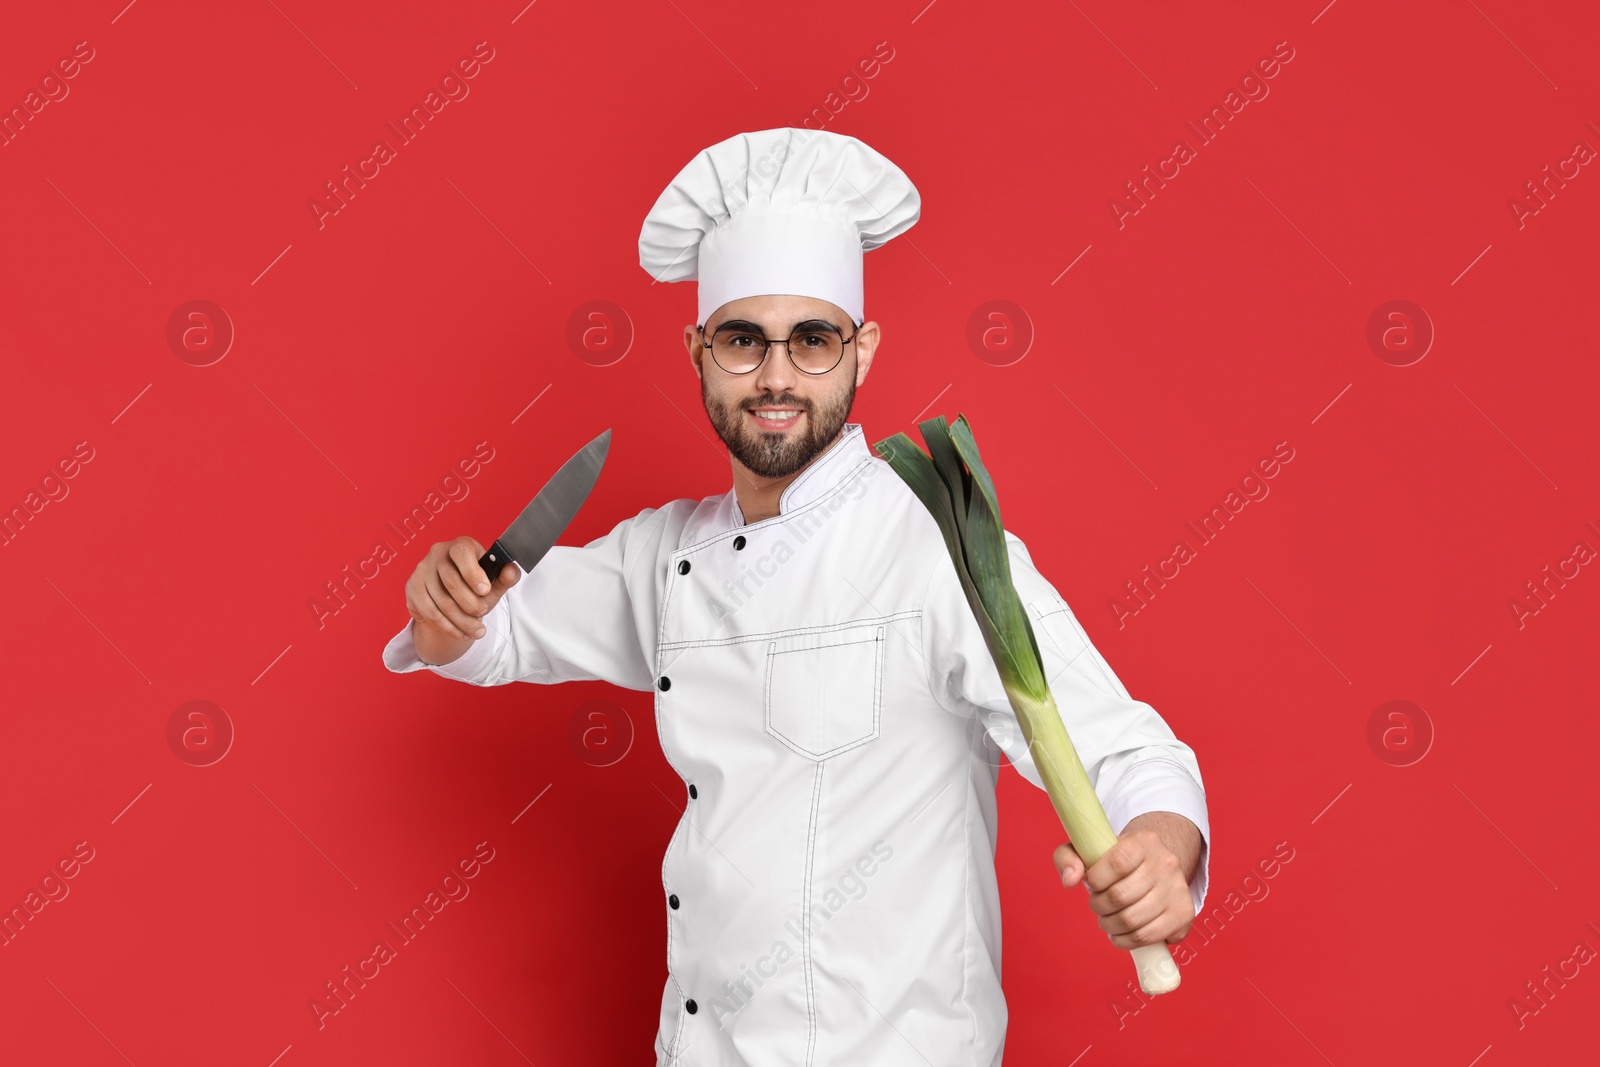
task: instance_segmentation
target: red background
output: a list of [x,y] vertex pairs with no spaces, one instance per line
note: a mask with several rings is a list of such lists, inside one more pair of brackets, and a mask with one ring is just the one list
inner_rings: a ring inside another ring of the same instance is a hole
[[[885,339],[853,414],[873,443],[934,414],[967,414],[999,483],[1006,516],[1134,696],[1152,703],[1201,759],[1214,834],[1209,912],[1284,841],[1295,857],[1195,949],[1180,990],[1120,1019],[1113,1005],[1133,973],[1050,863],[1062,833],[1042,793],[1005,770],[1000,847],[1010,1064],[1522,1064],[1573,1062],[1591,1045],[1600,978],[1591,964],[1518,1016],[1511,1001],[1583,945],[1600,951],[1600,868],[1592,850],[1599,577],[1591,563],[1520,621],[1511,602],[1582,543],[1600,549],[1593,328],[1600,179],[1592,162],[1521,221],[1511,203],[1582,143],[1599,148],[1593,4],[987,4],[479,3],[107,3],[8,12],[0,44],[0,104],[10,111],[82,40],[95,56],[0,152],[6,231],[0,314],[5,380],[0,507],[21,507],[81,441],[94,456],[3,547],[5,680],[0,905],[17,907],[80,841],[95,855],[0,953],[6,1062],[86,1064],[649,1063],[665,966],[658,865],[684,795],[653,737],[650,695],[595,685],[485,689],[383,669],[380,648],[406,622],[402,585],[431,540],[495,534],[564,458],[607,425],[616,430],[605,475],[561,543],[581,544],[645,507],[724,492],[731,481],[680,341],[694,286],[653,285],[636,263],[639,223],[661,189],[697,150],[738,132],[803,122],[860,137],[904,168],[922,192],[922,221],[867,261],[868,310]],[[495,855],[426,932],[320,1028],[308,1003],[483,841]],[[320,228],[309,203],[482,40],[495,55],[420,136]],[[1283,441],[1295,455],[1218,538],[1121,626],[1111,602]],[[620,763],[592,767],[567,740],[569,719],[588,700],[610,701],[639,731]],[[197,298],[219,305],[237,334],[223,359],[201,367],[167,342],[168,319]],[[168,720],[191,699],[220,706],[235,735],[222,760],[194,767],[168,742]],[[399,546],[385,524],[415,507],[483,440],[495,455],[417,541]],[[1405,366],[1366,337],[1375,310],[1410,300],[1437,333],[1424,358]],[[1204,147],[1189,129],[1282,42],[1294,58]],[[969,323],[990,300],[1014,303],[1034,336],[1020,361],[968,345]],[[1121,226],[1109,203],[1183,138],[1197,155]],[[573,312],[594,299],[617,304],[627,354],[569,343]],[[382,538],[400,554],[321,621],[311,605]],[[1375,744],[1368,723],[1390,699],[1421,708]],[[869,79],[845,81],[882,41],[893,54]]]

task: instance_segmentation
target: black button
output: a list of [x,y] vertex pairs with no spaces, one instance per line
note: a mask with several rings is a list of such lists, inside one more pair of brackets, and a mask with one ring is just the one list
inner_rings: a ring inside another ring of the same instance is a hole
[[691,783],[688,788],[689,795],[692,799],[697,798],[697,786]]
[[690,562],[687,560],[681,560],[678,565],[678,574],[687,574],[690,569]]
[[679,906],[679,899],[676,894],[671,894],[669,897],[669,904],[672,909],[677,909]]
[[690,999],[686,1002],[685,1007],[689,1014],[693,1014],[697,1012],[697,1003],[692,999]]
[[741,550],[745,547],[746,541],[745,537],[742,535],[737,535],[733,542],[733,547],[737,550]]
[[671,685],[670,680],[667,676],[662,676],[658,681],[658,688],[664,691],[669,689]]

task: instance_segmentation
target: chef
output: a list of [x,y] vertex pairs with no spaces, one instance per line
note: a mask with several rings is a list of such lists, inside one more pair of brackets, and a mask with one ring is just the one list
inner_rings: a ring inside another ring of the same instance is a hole
[[[660,866],[668,964],[655,1047],[657,1067],[999,1066],[1006,1027],[995,854],[1000,756],[1041,791],[1044,787],[934,519],[848,416],[882,339],[879,323],[864,320],[862,255],[909,229],[921,214],[919,193],[898,167],[855,137],[782,127],[737,135],[696,154],[659,197],[641,227],[640,264],[658,281],[697,281],[698,321],[683,332],[709,421],[729,450],[733,479],[729,492],[646,508],[582,547],[556,546],[525,576],[513,565],[490,584],[476,562],[484,547],[470,536],[434,545],[406,584],[410,623],[384,648],[384,664],[397,673],[422,669],[479,686],[597,680],[652,693],[662,752],[683,780],[683,812]],[[1030,616],[1056,703],[1119,841],[1089,869],[1067,843],[1053,857],[1063,885],[1083,884],[1099,925],[1117,948],[1183,939],[1205,899],[1209,857],[1207,808],[1197,758],[1151,706],[1131,698],[1017,536],[1006,530],[1013,581]]]

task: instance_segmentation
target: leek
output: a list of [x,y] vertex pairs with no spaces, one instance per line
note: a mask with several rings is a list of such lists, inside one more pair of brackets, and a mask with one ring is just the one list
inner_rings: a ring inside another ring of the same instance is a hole
[[[929,451],[925,454],[903,431],[873,446],[917,495],[938,523],[956,570],[1055,811],[1084,864],[1091,867],[1118,840],[1061,720],[1047,681],[1033,628],[1011,578],[1009,556],[995,491],[964,415],[952,425],[941,415],[918,424]],[[1165,993],[1179,986],[1179,971],[1165,942],[1131,949],[1141,989],[1147,994]]]

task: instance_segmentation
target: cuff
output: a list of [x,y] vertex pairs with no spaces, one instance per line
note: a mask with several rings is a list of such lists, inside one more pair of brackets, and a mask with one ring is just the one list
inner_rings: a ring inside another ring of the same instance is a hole
[[405,673],[425,668],[445,677],[477,684],[487,675],[488,667],[494,661],[495,643],[500,638],[495,627],[485,627],[488,631],[485,637],[474,642],[463,655],[447,664],[433,665],[420,660],[415,649],[413,631],[415,622],[412,620],[388,642],[383,651],[383,661],[386,668],[394,673]]
[[1117,786],[1115,796],[1103,805],[1114,833],[1120,835],[1127,824],[1139,815],[1156,811],[1171,812],[1187,818],[1199,831],[1202,842],[1194,876],[1188,884],[1196,918],[1201,915],[1209,880],[1209,824],[1205,795],[1186,770],[1163,759],[1147,759],[1132,766]]

